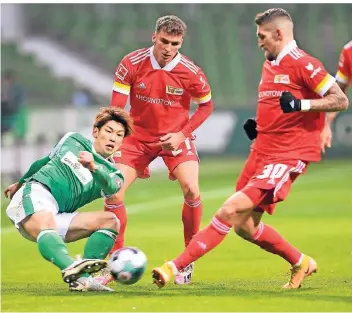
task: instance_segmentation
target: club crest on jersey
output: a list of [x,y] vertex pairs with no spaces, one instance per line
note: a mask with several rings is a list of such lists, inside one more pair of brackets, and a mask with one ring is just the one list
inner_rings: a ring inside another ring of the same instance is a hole
[[115,73],[115,74],[119,79],[123,81],[128,73],[128,71],[126,67],[121,64],[120,64],[117,69]]
[[166,92],[167,94],[176,95],[182,95],[184,91],[182,88],[178,88],[167,85],[166,86]]
[[290,82],[290,80],[289,75],[275,75],[274,79],[274,83],[289,84]]

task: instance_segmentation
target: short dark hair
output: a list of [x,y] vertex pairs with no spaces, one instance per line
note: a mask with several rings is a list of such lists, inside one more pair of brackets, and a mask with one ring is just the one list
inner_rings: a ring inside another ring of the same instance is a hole
[[262,13],[258,13],[255,18],[255,22],[258,26],[259,25],[265,24],[272,21],[277,18],[285,18],[291,21],[292,23],[292,19],[289,13],[285,10],[281,8],[271,8]]
[[96,128],[101,129],[107,122],[111,120],[115,121],[119,123],[124,127],[125,133],[124,137],[126,137],[132,134],[134,130],[133,127],[133,121],[131,117],[128,112],[120,108],[116,107],[102,107],[99,112],[96,116],[95,121],[93,127]]
[[161,17],[156,21],[155,32],[158,33],[161,31],[165,31],[168,34],[179,36],[177,35],[183,35],[186,33],[187,27],[185,23],[179,18],[177,16],[171,15],[166,15],[168,16],[163,16]]

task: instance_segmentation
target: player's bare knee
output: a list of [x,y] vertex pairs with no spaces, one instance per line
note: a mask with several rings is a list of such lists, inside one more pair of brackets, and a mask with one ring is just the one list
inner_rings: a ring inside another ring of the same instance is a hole
[[118,233],[120,230],[120,221],[116,216],[115,214],[111,213],[112,215],[111,219],[112,221],[111,220],[112,224],[111,229],[113,229],[117,231]]
[[248,218],[248,217],[250,213],[250,208],[248,208],[244,207],[242,203],[240,201],[236,200],[230,198],[229,200],[225,202],[221,209],[219,210],[219,214],[220,218],[229,223],[230,223],[235,226],[238,225],[243,225]]
[[48,211],[38,211],[33,214],[27,218],[23,221],[22,222],[22,226],[25,231],[34,239],[36,240],[37,237],[42,230],[47,229],[56,229],[56,225],[53,216],[52,212]]
[[199,197],[200,193],[199,189],[199,185],[196,183],[185,183],[182,187],[183,193],[185,198],[188,199],[193,200]]
[[109,212],[103,212],[100,223],[99,227],[102,228],[109,228],[117,231],[117,233],[120,229],[120,222],[118,218],[113,213]]
[[227,222],[232,222],[236,216],[236,208],[232,206],[224,206],[220,209],[219,213],[219,217],[223,220]]

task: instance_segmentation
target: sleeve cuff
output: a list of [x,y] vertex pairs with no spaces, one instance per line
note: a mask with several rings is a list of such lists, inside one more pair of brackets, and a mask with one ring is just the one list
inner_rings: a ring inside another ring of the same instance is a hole
[[181,131],[187,139],[188,138],[191,136],[193,130],[192,130],[191,126],[187,125],[181,130]]

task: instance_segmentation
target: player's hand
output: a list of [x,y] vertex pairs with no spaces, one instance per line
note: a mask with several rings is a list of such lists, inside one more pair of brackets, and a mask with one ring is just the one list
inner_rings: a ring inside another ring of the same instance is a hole
[[182,132],[177,132],[179,133],[169,133],[161,137],[160,136],[160,140],[158,144],[159,145],[161,146],[163,150],[172,151],[177,150],[181,143],[185,141],[186,137],[185,136]]
[[82,165],[84,167],[90,170],[90,171],[94,171],[96,168],[94,161],[94,157],[93,156],[90,152],[84,151],[80,151],[78,160]]
[[281,108],[284,113],[289,113],[294,112],[301,111],[301,100],[293,96],[290,92],[284,91],[281,96],[280,99],[280,104]]
[[332,131],[330,125],[327,123],[326,123],[320,135],[321,139],[321,150],[324,155],[325,153],[325,147],[330,148],[331,148],[332,142]]
[[243,125],[244,130],[248,138],[251,140],[255,139],[257,137],[257,133],[256,126],[257,126],[256,119],[254,118],[248,118]]
[[5,189],[4,192],[5,197],[8,198],[12,199],[12,198],[17,191],[19,190],[22,185],[21,183],[17,182],[13,184],[12,184]]

